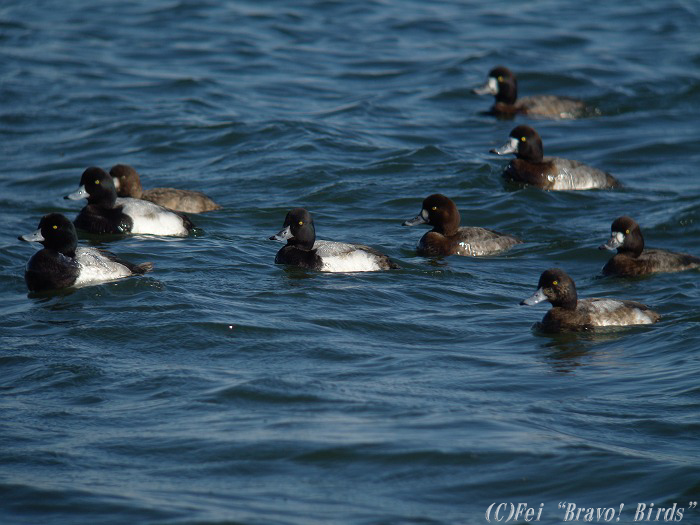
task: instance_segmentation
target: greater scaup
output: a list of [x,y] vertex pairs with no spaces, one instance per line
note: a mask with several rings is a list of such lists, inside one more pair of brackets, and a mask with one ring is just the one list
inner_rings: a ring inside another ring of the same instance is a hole
[[540,277],[537,291],[530,297],[522,301],[520,305],[534,305],[545,300],[551,303],[552,307],[545,315],[539,327],[546,332],[577,331],[593,330],[598,327],[620,326],[655,323],[660,319],[660,315],[645,305],[634,301],[598,298],[578,299],[575,284],[571,277],[559,268],[552,268],[543,272]]
[[506,67],[499,66],[494,68],[489,72],[487,82],[483,87],[473,89],[474,93],[481,95],[488,94],[495,96],[495,101],[489,113],[500,117],[511,118],[517,114],[524,114],[530,116],[557,119],[573,119],[587,115],[586,105],[582,101],[566,97],[560,97],[552,95],[537,95],[517,99],[517,82],[515,74]]
[[630,277],[640,276],[662,272],[677,272],[700,267],[700,258],[691,255],[671,252],[658,249],[645,249],[645,245],[641,230],[637,222],[629,217],[623,216],[614,220],[611,226],[611,236],[608,242],[601,245],[599,249],[617,250],[617,254],[610,259],[602,270],[602,274]]
[[25,270],[25,280],[30,291],[36,292],[97,283],[149,272],[153,267],[152,263],[133,264],[118,258],[114,254],[89,247],[78,247],[76,230],[72,222],[60,213],[52,213],[42,217],[38,230],[30,234],[19,236],[20,240],[40,243],[45,247],[30,257]]
[[287,241],[286,245],[277,252],[274,263],[293,265],[324,272],[361,272],[393,269],[400,268],[389,257],[368,246],[330,241],[316,240],[314,223],[309,212],[303,208],[295,208],[287,213],[282,230],[268,239],[273,240]]
[[505,251],[514,245],[522,243],[519,239],[511,235],[479,227],[460,227],[460,214],[454,202],[449,198],[441,194],[434,194],[424,199],[420,214],[414,218],[404,222],[403,226],[411,226],[419,224],[427,224],[433,226],[432,230],[423,235],[418,244],[417,249],[419,255],[436,256],[448,255],[479,256],[495,254]]
[[509,141],[500,148],[490,150],[491,153],[502,155],[512,153],[516,154],[516,159],[512,160],[504,170],[503,175],[509,181],[533,185],[546,190],[584,190],[600,188],[614,188],[621,184],[610,174],[589,166],[578,161],[555,157],[544,157],[542,140],[536,130],[528,126],[521,125],[514,128],[509,135]]
[[187,213],[199,213],[216,210],[222,207],[202,192],[169,188],[155,188],[144,191],[142,188],[139,174],[133,167],[123,164],[117,164],[111,168],[110,175],[113,177],[118,196],[147,200],[169,209]]
[[83,172],[78,190],[64,198],[74,200],[87,198],[88,202],[74,221],[77,228],[96,234],[147,234],[173,236],[187,236],[194,226],[185,214],[167,209],[152,202],[139,199],[117,197],[112,177],[99,167],[90,167]]

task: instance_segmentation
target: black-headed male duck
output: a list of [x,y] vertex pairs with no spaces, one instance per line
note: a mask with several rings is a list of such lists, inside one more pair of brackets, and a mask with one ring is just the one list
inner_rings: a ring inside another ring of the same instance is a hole
[[321,240],[316,240],[314,223],[309,212],[303,208],[295,208],[287,213],[282,230],[268,239],[273,240],[286,241],[286,245],[277,252],[274,263],[292,265],[323,272],[362,272],[395,269],[400,268],[389,257],[370,247],[363,245]]
[[111,176],[99,167],[90,167],[83,172],[78,190],[66,196],[65,199],[76,200],[87,198],[88,203],[81,211],[74,222],[77,228],[94,234],[147,234],[169,236],[187,236],[194,226],[185,214],[169,210],[149,201],[130,198],[118,198]]
[[40,243],[45,247],[30,257],[25,270],[25,280],[29,291],[37,292],[98,283],[130,276],[144,274],[152,269],[152,263],[133,264],[118,258],[112,253],[89,247],[78,247],[76,229],[72,222],[60,213],[51,213],[41,218],[39,225],[39,229],[30,234],[19,236],[20,240]]

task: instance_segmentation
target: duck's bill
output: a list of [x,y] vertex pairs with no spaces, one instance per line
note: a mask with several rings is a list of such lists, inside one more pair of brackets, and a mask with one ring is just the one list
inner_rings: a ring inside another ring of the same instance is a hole
[[479,87],[472,89],[472,93],[479,95],[496,95],[498,92],[498,84],[495,78],[490,77],[487,83],[481,87]]
[[18,239],[23,241],[30,242],[41,242],[45,240],[42,234],[40,229],[39,229],[31,233],[19,236]]
[[542,288],[539,288],[533,295],[528,298],[521,301],[520,304],[523,305],[529,305],[527,306],[535,305],[547,299]]
[[293,234],[291,232],[291,226],[287,226],[279,232],[273,236],[269,237],[269,240],[273,240],[284,241],[293,238]]
[[403,226],[412,226],[420,224],[426,224],[428,221],[424,215],[425,215],[423,211],[419,215],[411,219],[407,220],[402,223]]
[[494,153],[499,155],[503,155],[512,153],[516,153],[518,148],[518,140],[512,137],[508,142],[499,148],[490,149],[490,153]]
[[89,197],[88,193],[85,187],[85,185],[82,185],[78,190],[65,196],[64,199],[71,200],[79,200],[84,199]]
[[600,245],[599,248],[601,250],[605,249],[610,250],[615,250],[619,247],[624,243],[624,235],[619,232],[613,232],[610,238],[607,242]]

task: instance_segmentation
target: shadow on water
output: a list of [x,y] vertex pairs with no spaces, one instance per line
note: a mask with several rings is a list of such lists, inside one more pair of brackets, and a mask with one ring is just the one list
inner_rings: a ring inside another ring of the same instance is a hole
[[544,356],[548,363],[556,372],[569,373],[582,366],[590,364],[591,359],[601,348],[603,344],[622,341],[629,332],[629,328],[611,328],[595,331],[549,333],[542,331],[539,321],[532,326],[532,332],[540,341],[539,347],[543,352]]
[[50,290],[34,292],[28,292],[27,297],[31,299],[35,299],[40,304],[51,302],[54,298],[58,300],[46,305],[50,309],[56,310],[69,309],[76,307],[80,307],[81,305],[73,303],[61,303],[59,299],[68,297],[75,293],[78,289],[74,288],[64,288],[57,290]]
[[301,267],[295,266],[286,265],[282,265],[282,269],[287,277],[292,280],[312,279],[317,276],[316,272],[311,271]]

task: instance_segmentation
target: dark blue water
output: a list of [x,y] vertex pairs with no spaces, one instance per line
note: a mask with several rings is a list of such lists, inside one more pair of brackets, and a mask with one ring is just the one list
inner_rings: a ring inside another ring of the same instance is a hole
[[[700,360],[700,303],[697,271],[632,280],[596,278],[610,254],[597,251],[615,217],[628,213],[639,221],[649,245],[700,255],[700,4],[693,1],[582,2],[332,1],[227,2],[186,0],[45,2],[27,0],[0,4],[0,389],[0,522],[4,524],[483,524],[490,504],[525,502],[540,515],[538,523],[562,523],[567,516],[558,503],[614,509],[614,523],[633,523],[638,503],[683,510],[682,522],[700,524],[700,511],[688,506],[700,497]],[[75,216],[80,204],[63,200],[88,165],[110,167],[120,161],[137,167],[146,187],[167,186],[204,190],[225,208],[193,218],[201,232],[186,239],[132,237],[99,244],[135,262],[153,261],[156,269],[146,276],[44,296],[27,296],[23,266],[38,247],[16,241],[51,210]],[[543,270],[558,264],[575,277],[580,295],[640,299],[664,315],[657,325],[594,334],[544,335],[531,329],[548,307],[520,307]],[[490,155],[517,122],[534,125],[543,137],[546,153],[580,160],[613,173],[625,186],[618,191],[552,192],[504,187],[499,175],[508,160]],[[390,254],[404,269],[374,274],[321,274],[273,265],[279,245],[266,239],[280,229],[286,212],[297,205],[310,209],[320,238],[369,244]],[[425,229],[400,227],[419,212],[422,198],[438,191],[457,201],[464,225],[487,226],[520,236],[528,242],[500,257],[427,259],[415,255],[415,245]],[[576,121],[500,121],[483,114],[492,100],[469,93],[499,63],[518,71],[521,94],[551,93],[579,97],[600,110],[600,116]]]

